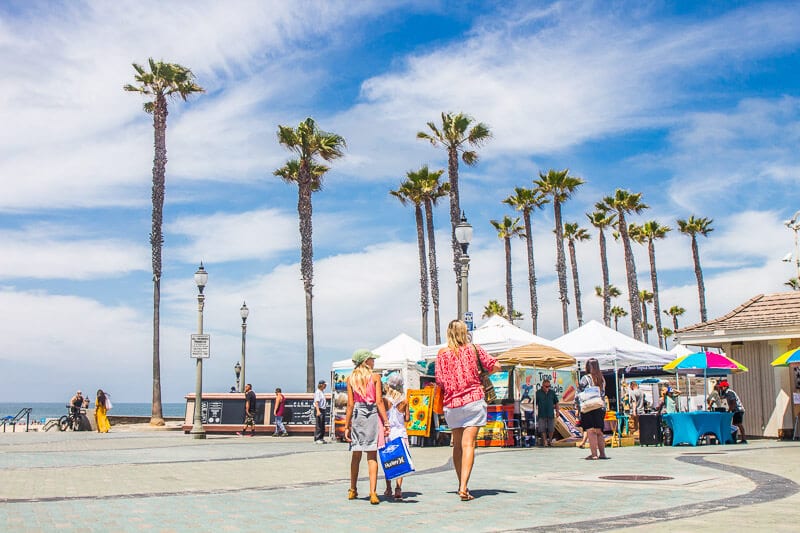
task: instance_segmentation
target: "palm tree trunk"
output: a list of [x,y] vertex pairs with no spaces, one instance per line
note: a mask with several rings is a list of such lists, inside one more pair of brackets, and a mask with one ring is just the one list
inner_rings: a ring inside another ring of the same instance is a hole
[[301,239],[301,275],[305,291],[306,317],[307,367],[306,386],[308,394],[315,391],[315,363],[313,317],[313,262],[311,180],[307,163],[301,161],[298,183],[298,204],[299,228]]
[[511,259],[511,250],[510,237],[506,236],[504,239],[504,243],[506,263],[506,289],[507,307],[508,319],[513,323],[514,316],[513,307],[512,284]]
[[614,315],[614,326],[616,331],[618,331],[618,316],[616,315]]
[[526,210],[523,212],[526,235],[526,242],[528,265],[530,301],[531,309],[532,333],[536,336],[538,327],[538,305],[536,287],[536,281],[534,259],[532,235],[532,227],[530,211]]
[[[448,173],[450,188],[449,196],[450,200],[451,237],[456,284],[460,292],[461,281],[460,278],[460,264],[461,248],[455,237],[455,229],[460,220],[460,206],[458,182],[459,181],[458,170],[459,169],[457,148],[453,146],[448,148]],[[460,320],[464,317],[458,317]]]
[[647,318],[646,303],[643,299],[641,302],[642,318],[642,325],[643,343],[649,343],[649,338],[647,324]]
[[441,343],[441,334],[439,310],[439,296],[438,269],[436,257],[435,242],[435,235],[432,210],[433,206],[431,199],[425,199],[426,222],[428,241],[428,258],[430,277],[430,284],[431,296],[434,312],[434,321],[435,341],[437,345]]
[[566,262],[563,241],[563,232],[560,202],[554,198],[553,202],[554,210],[557,260],[556,266],[558,277],[559,293],[562,309],[562,325],[564,334],[568,333],[569,329],[568,308],[569,300],[568,302],[566,272]]
[[610,327],[611,310],[611,303],[609,273],[608,266],[606,240],[603,229],[599,228],[599,239],[602,277],[603,285],[603,316],[604,324],[608,327]]
[[164,425],[162,405],[160,375],[160,282],[162,273],[163,215],[163,210],[165,191],[165,169],[167,160],[166,141],[166,123],[168,112],[166,99],[163,94],[158,94],[156,98],[153,112],[154,128],[154,156],[152,198],[152,227],[150,236],[152,259],[153,281],[153,387],[151,417],[150,424],[160,426]]
[[428,345],[428,310],[429,306],[428,291],[428,273],[426,257],[423,215],[421,205],[417,202],[415,205],[415,215],[417,230],[420,277],[420,299],[422,320],[421,329],[421,339],[423,344]]
[[672,315],[673,325],[673,331],[677,331],[678,329],[678,322],[677,315]]
[[581,296],[578,273],[575,248],[574,242],[570,240],[568,243],[568,247],[570,258],[574,290],[577,320],[579,328],[583,323],[581,300]]
[[632,329],[634,338],[641,341],[642,337],[640,309],[640,305],[638,293],[638,284],[635,263],[630,241],[627,225],[623,211],[618,211],[618,227],[623,243],[627,277],[627,281],[631,311]]
[[658,286],[656,264],[654,244],[652,240],[649,243],[648,249],[650,262],[652,291],[653,291],[654,321],[658,336],[659,348],[666,349],[666,341],[663,336],[662,325],[660,317],[661,312],[660,308]]
[[695,233],[692,235],[692,253],[694,261],[698,289],[701,321],[703,323],[707,322],[707,316],[705,300],[705,292],[702,272],[700,264],[699,252]]

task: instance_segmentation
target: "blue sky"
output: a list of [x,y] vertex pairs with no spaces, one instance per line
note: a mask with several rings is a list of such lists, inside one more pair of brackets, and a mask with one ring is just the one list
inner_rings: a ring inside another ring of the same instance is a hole
[[[782,223],[800,207],[795,193],[800,175],[800,12],[794,2],[228,2],[137,2],[13,2],[0,5],[0,55],[5,69],[0,91],[0,173],[4,186],[0,201],[0,370],[5,378],[0,400],[62,400],[77,388],[110,390],[118,401],[146,401],[150,397],[152,293],[149,247],[152,125],[139,96],[121,91],[134,78],[131,64],[152,57],[191,67],[207,94],[170,105],[162,305],[162,382],[165,401],[180,401],[194,386],[193,362],[188,357],[189,336],[196,326],[194,272],[202,259],[209,273],[204,326],[212,336],[212,356],[205,366],[205,390],[228,390],[240,349],[240,305],[248,303],[248,378],[257,390],[302,390],[305,378],[304,303],[300,275],[295,189],[271,175],[291,154],[276,143],[277,124],[295,125],[307,116],[348,140],[346,156],[333,164],[322,191],[314,196],[315,316],[318,376],[358,347],[376,347],[402,331],[419,339],[416,237],[413,212],[388,194],[412,168],[446,166],[445,154],[414,137],[443,111],[464,112],[489,125],[493,134],[475,167],[461,169],[462,205],[475,229],[470,282],[472,310],[479,315],[489,299],[505,300],[503,247],[488,221],[513,213],[500,203],[517,186],[529,186],[540,169],[567,168],[587,182],[564,207],[565,220],[586,224],[584,213],[618,186],[640,193],[650,208],[634,221],[654,220],[670,225],[693,214],[713,218],[714,232],[700,242],[709,317],[719,316],[758,293],[782,292],[795,269],[779,260],[793,249],[793,235]],[[657,245],[662,307],[684,306],[684,326],[700,319],[689,239],[675,231]],[[552,210],[546,208],[533,219],[540,307],[539,335],[553,339],[562,333],[555,275]],[[577,247],[585,318],[601,319],[600,301],[592,292],[601,279],[596,238]],[[455,314],[454,276],[449,268],[447,203],[436,211],[443,323]],[[525,250],[522,241],[513,242],[514,305],[528,317]],[[612,283],[625,288],[621,245],[610,243]],[[641,287],[649,281],[646,250],[636,247]]]

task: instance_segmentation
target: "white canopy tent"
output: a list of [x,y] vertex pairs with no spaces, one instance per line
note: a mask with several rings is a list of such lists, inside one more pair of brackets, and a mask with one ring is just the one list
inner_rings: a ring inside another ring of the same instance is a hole
[[[472,331],[472,342],[478,344],[490,354],[499,354],[515,347],[535,343],[547,346],[553,346],[552,342],[522,329],[516,326],[504,318],[493,314],[484,323]],[[439,350],[447,345],[445,343],[437,345],[424,347],[422,353],[427,360],[435,357]]]
[[[419,388],[419,369],[416,364],[422,357],[423,344],[403,332],[389,341],[370,351],[380,356],[375,362],[375,370],[401,370],[406,388]],[[332,371],[353,369],[353,362],[349,359],[333,362]]]

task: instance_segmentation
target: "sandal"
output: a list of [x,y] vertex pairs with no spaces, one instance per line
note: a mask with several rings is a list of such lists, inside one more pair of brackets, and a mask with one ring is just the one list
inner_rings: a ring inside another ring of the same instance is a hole
[[385,495],[383,496],[391,497],[392,495],[392,489],[390,488],[386,488],[383,494]]
[[475,497],[470,494],[468,490],[464,490],[466,491],[459,491],[458,494],[460,498],[461,501],[470,501],[475,499]]
[[370,498],[369,500],[371,505],[376,505],[380,503],[380,499],[379,499],[377,494],[373,492],[371,493],[370,494]]
[[402,500],[403,496],[402,494],[402,490],[400,488],[396,488],[394,492],[394,499],[397,500]]
[[591,456],[592,455],[585,457],[585,460],[597,460],[598,458],[599,457]]
[[348,492],[348,500],[353,500],[357,498],[358,497],[357,490],[355,489],[349,489]]

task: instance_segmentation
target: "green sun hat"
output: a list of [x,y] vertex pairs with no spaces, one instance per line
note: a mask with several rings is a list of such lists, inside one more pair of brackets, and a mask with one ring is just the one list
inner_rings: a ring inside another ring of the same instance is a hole
[[352,356],[352,360],[355,365],[358,365],[370,359],[376,359],[380,357],[380,356],[366,349],[359,349],[354,352]]

